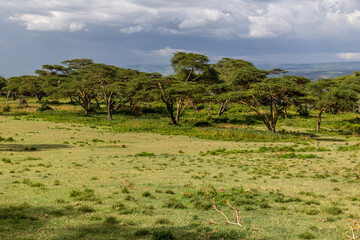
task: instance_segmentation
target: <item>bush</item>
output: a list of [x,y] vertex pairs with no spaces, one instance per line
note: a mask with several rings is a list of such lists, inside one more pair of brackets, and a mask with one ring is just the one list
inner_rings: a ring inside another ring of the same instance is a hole
[[168,229],[158,229],[153,232],[153,240],[174,240],[174,238],[170,230]]
[[80,206],[78,209],[78,211],[82,212],[83,213],[88,213],[95,212],[95,209],[92,207],[87,205],[83,205],[84,206]]
[[183,209],[187,208],[182,202],[174,198],[169,199],[165,204],[164,207],[168,208],[179,209]]
[[299,234],[299,238],[302,239],[315,239],[315,237],[312,233],[308,232],[304,232],[304,233]]
[[147,156],[152,157],[156,155],[154,153],[143,152],[135,154],[135,158],[136,157],[140,156],[143,157]]
[[341,215],[339,214],[343,213],[342,209],[338,207],[334,206],[330,206],[332,207],[329,207],[325,209],[326,213],[330,214],[331,215]]
[[152,194],[148,191],[146,191],[142,193],[142,196],[145,197],[152,197]]
[[86,188],[83,191],[74,189],[70,192],[69,196],[75,199],[73,200],[82,201],[98,201],[99,203],[101,202],[98,197],[95,196],[94,191],[94,190]]
[[46,104],[42,104],[36,111],[42,112],[45,111],[52,111],[53,109],[49,106]]
[[193,124],[194,127],[210,127],[214,125],[212,123],[208,121],[202,120],[203,121],[198,121]]
[[7,105],[3,107],[3,112],[10,112],[11,108],[9,105]]

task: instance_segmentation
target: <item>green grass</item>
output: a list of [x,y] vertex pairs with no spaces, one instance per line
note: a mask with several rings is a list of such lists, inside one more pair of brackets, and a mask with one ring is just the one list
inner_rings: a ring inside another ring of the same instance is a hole
[[[13,142],[1,142],[0,148],[3,159],[0,163],[0,239],[226,239],[342,239],[351,233],[346,221],[359,217],[360,195],[358,191],[359,183],[357,172],[359,154],[353,149],[359,142],[341,135],[330,138],[326,136],[315,141],[297,137],[291,142],[238,142],[201,139],[178,135],[163,135],[139,131],[127,132],[118,130],[105,121],[101,124],[92,118],[84,118],[86,122],[65,118],[69,123],[60,123],[59,115],[55,115],[58,122],[49,122],[27,117],[0,117],[2,128],[1,136],[13,137]],[[225,203],[229,202],[240,211],[243,228],[233,225],[226,225],[224,217],[212,209],[213,199],[229,218],[233,220],[233,210]],[[130,123],[124,120],[112,124]]]
[[[298,117],[291,108],[288,120],[280,119],[277,135],[268,133],[257,117],[239,105],[233,105],[225,115],[220,117],[208,117],[204,108],[199,114],[189,110],[181,120],[181,126],[172,126],[161,105],[135,113],[125,110],[114,116],[114,121],[107,121],[104,113],[92,113],[90,117],[85,117],[78,106],[67,104],[55,104],[50,107],[56,111],[36,111],[40,104],[29,101],[29,108],[17,108],[13,101],[9,111],[3,112],[0,121],[2,125],[0,144],[1,159],[0,166],[0,239],[343,239],[351,233],[347,220],[359,218],[360,194],[358,190],[360,175],[358,128],[359,119],[357,114],[324,115],[321,133],[315,133],[316,113],[307,118]],[[227,204],[228,200],[240,213],[243,228],[225,223],[225,218],[213,209],[213,201],[234,222],[233,211]]]

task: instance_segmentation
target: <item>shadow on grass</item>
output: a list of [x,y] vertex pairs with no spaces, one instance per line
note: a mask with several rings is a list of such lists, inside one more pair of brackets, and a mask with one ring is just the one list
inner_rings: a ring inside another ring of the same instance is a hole
[[[79,208],[73,207],[33,207],[25,203],[24,204],[13,206],[0,206],[0,239],[53,239],[51,240],[95,239],[99,240],[104,239],[122,239],[126,240],[139,239],[161,239],[165,240],[178,239],[186,240],[201,239],[230,239],[245,239],[248,233],[243,229],[235,229],[230,227],[226,227],[222,230],[216,230],[206,224],[199,223],[179,226],[168,224],[157,226],[141,227],[141,222],[137,223],[129,223],[123,222],[115,217],[105,217],[96,218],[93,223],[84,224],[84,215],[89,213],[79,211]],[[81,220],[74,224],[74,220],[81,217]],[[89,220],[92,218],[88,214]]]
[[124,240],[143,239],[166,240],[178,239],[185,240],[201,239],[218,240],[222,239],[235,240],[247,239],[247,234],[243,229],[237,230],[226,228],[225,230],[217,231],[208,226],[194,226],[190,225],[186,226],[173,226],[165,225],[161,226],[144,228],[134,225],[128,226],[124,225],[120,222],[114,222],[110,223],[105,221],[95,224],[83,225],[79,227],[74,227],[70,228],[65,231],[61,231],[58,236],[51,239],[56,240],[90,239],[120,239]]
[[321,141],[328,142],[346,142],[346,141],[345,139],[331,138],[317,137],[311,138],[314,140],[321,142]]
[[0,204],[0,239],[36,239],[42,227],[47,224],[47,222],[53,218],[57,217],[68,216],[79,214],[79,212],[72,209],[59,208],[49,207],[32,207],[26,203],[20,205],[2,206]]
[[73,146],[61,144],[0,144],[0,151],[12,151],[16,152],[29,151],[43,151],[55,149],[68,148],[73,148]]

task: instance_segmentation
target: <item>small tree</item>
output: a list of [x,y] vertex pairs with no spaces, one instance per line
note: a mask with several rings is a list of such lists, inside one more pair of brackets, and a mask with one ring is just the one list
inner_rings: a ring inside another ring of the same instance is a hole
[[346,84],[337,81],[333,79],[332,80],[326,79],[322,79],[317,81],[310,84],[309,87],[310,94],[313,96],[313,104],[318,111],[317,125],[316,130],[318,132],[320,131],[320,127],[322,120],[322,115],[324,111],[329,111],[335,113],[335,114],[341,111],[353,111],[356,106],[358,100],[357,93],[354,89],[350,87]]
[[[267,78],[260,82],[252,84],[248,91],[239,91],[239,102],[249,107],[260,117],[262,121],[270,132],[275,133],[276,131],[276,126],[280,115],[290,102],[294,101],[299,98],[305,96],[305,93],[299,89],[295,82],[290,79],[286,78]],[[264,109],[265,106],[268,110]]]
[[215,68],[219,75],[219,79],[221,82],[221,84],[217,84],[213,87],[212,92],[214,97],[213,98],[219,105],[218,116],[222,115],[225,111],[231,101],[233,94],[229,94],[229,93],[238,91],[248,89],[250,84],[260,81],[266,77],[266,71],[259,70],[251,63],[243,60],[227,58],[223,58],[214,65]]

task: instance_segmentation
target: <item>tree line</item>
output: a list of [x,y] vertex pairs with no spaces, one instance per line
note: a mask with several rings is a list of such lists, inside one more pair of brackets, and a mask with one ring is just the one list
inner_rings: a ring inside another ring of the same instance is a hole
[[44,97],[68,98],[82,107],[85,115],[89,115],[90,108],[93,104],[101,110],[101,104],[106,105],[107,117],[111,121],[114,113],[126,106],[132,109],[141,102],[161,101],[166,106],[166,110],[173,124],[178,125],[185,111],[189,109],[199,112],[198,105],[202,104],[206,106],[210,115],[210,110],[214,105],[218,106],[218,116],[222,115],[231,103],[240,103],[250,108],[261,120],[270,132],[275,133],[278,120],[281,115],[287,116],[287,110],[291,107],[297,107],[300,115],[306,116],[311,108],[318,111],[317,131],[320,131],[321,117],[324,111],[335,113],[346,111],[357,111],[360,88],[360,72],[332,79],[323,79],[312,82],[307,78],[296,76],[288,76],[283,69],[263,70],[257,68],[251,63],[240,59],[223,58],[215,64],[211,64],[207,56],[193,53],[176,52],[171,59],[171,64],[174,70],[174,74],[167,76],[163,76],[159,73],[148,73],[94,62],[90,59],[75,59],[63,61],[60,65],[43,65],[41,69],[35,71],[36,75],[26,75],[5,79],[0,77],[0,92],[6,94],[6,100],[7,104],[10,96],[18,98],[20,103],[25,100],[25,96],[34,96],[41,102]]

